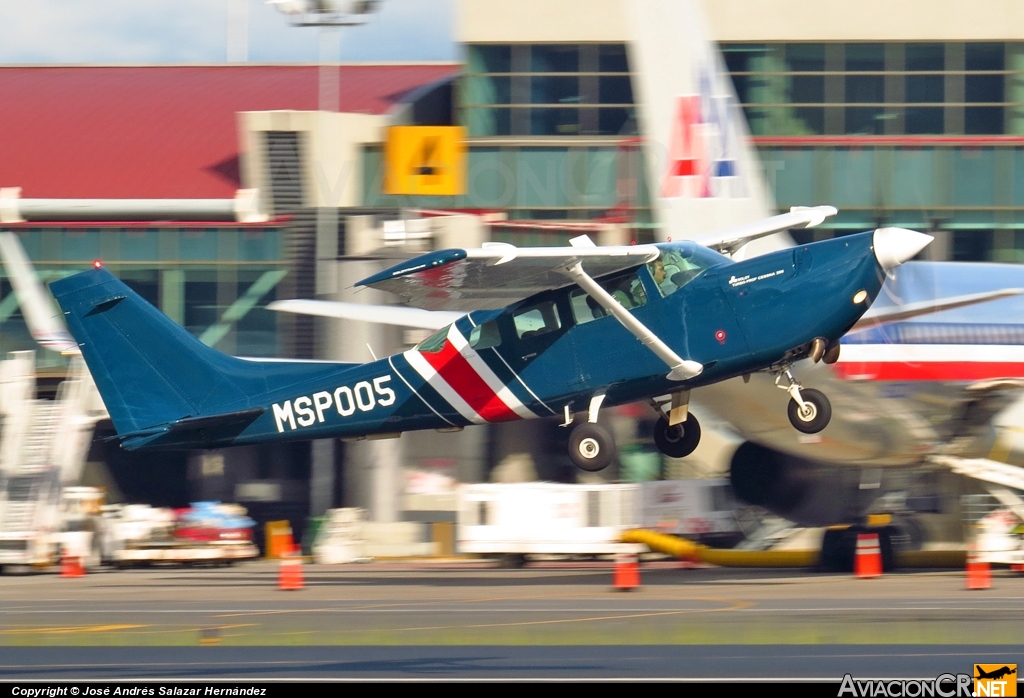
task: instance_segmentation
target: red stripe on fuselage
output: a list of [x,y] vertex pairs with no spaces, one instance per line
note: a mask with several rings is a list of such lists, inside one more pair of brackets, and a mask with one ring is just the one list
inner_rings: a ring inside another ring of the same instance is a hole
[[481,417],[489,422],[496,422],[520,419],[520,417],[502,401],[451,343],[447,339],[442,349],[438,352],[431,353],[423,352],[422,356],[466,403],[470,405]]
[[885,381],[972,381],[999,378],[1013,378],[1024,377],[1024,363],[1016,362],[916,362],[912,363],[896,362],[838,362],[832,366],[837,374],[844,379],[855,379]]

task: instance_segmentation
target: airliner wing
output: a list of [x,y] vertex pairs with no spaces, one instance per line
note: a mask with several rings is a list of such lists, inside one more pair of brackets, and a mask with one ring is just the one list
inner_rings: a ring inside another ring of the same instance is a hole
[[571,283],[564,270],[579,261],[588,275],[598,277],[638,266],[654,260],[661,253],[655,245],[642,245],[598,247],[578,239],[572,247],[547,247],[519,248],[505,243],[490,243],[481,248],[449,249],[420,255],[358,282],[358,286],[367,286],[391,292],[401,297],[410,305],[432,311],[467,311],[500,308],[544,290],[563,287]]
[[19,304],[33,339],[41,346],[50,350],[68,353],[77,353],[80,349],[64,323],[62,313],[56,308],[50,295],[42,286],[16,235],[10,232],[2,232],[0,236],[0,252],[6,272],[10,279]]
[[464,314],[460,312],[432,311],[402,306],[387,306],[300,299],[275,301],[267,305],[267,309],[291,313],[365,321],[369,322],[433,330],[440,329],[450,324]]
[[851,328],[850,332],[861,330],[878,325],[905,320],[946,310],[963,307],[998,299],[1024,294],[1024,289],[1016,288],[1008,288],[995,291],[970,294],[900,305],[877,310],[873,307]]

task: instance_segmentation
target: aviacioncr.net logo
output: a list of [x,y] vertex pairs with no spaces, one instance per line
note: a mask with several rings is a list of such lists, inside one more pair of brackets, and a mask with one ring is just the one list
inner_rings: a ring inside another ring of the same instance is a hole
[[877,698],[882,697],[899,698],[969,698],[973,696],[971,674],[950,674],[946,673],[929,680],[880,680],[874,679],[856,680],[849,674],[844,675],[838,697],[849,696],[853,698]]

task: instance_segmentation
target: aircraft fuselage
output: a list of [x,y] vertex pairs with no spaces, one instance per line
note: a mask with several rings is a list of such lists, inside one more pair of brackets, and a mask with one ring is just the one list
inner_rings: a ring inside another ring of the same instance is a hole
[[552,416],[585,411],[594,395],[605,394],[604,405],[621,404],[714,383],[804,357],[812,339],[838,340],[866,310],[880,290],[885,275],[873,252],[871,232],[796,247],[737,262],[692,243],[663,243],[658,247],[685,255],[697,272],[665,296],[665,281],[656,282],[651,265],[597,279],[608,290],[615,289],[636,317],[681,356],[704,365],[701,374],[687,381],[669,380],[667,366],[611,316],[604,315],[575,284],[537,294],[503,309],[471,312],[415,348],[370,363],[309,365],[300,380],[275,387],[229,406],[236,411],[265,409],[255,419],[140,435],[125,441],[125,448],[188,448],[238,445],[283,440],[371,437],[424,429],[451,429],[478,424]]

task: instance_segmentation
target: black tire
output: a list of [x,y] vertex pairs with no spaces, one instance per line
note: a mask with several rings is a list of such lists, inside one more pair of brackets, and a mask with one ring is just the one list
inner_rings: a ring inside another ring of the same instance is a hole
[[685,422],[675,426],[669,426],[668,421],[663,417],[659,419],[654,428],[654,441],[660,452],[666,456],[673,458],[682,458],[691,454],[700,442],[701,432],[699,422],[693,414],[689,413]]
[[526,564],[527,560],[525,554],[515,554],[510,553],[501,555],[499,566],[503,569],[522,569]]
[[824,394],[817,390],[811,389],[802,389],[801,394],[803,401],[811,406],[808,413],[804,414],[796,401],[791,399],[788,406],[788,417],[794,428],[804,433],[813,434],[822,431],[830,421],[832,412],[830,403]]
[[604,469],[616,458],[616,448],[614,440],[609,430],[596,424],[587,423],[576,427],[571,433],[569,441],[569,455],[574,464],[581,469],[588,472],[597,472]]

